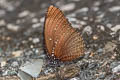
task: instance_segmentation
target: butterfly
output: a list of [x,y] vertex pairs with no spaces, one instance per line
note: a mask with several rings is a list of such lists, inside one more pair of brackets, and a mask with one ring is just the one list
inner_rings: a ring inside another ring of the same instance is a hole
[[47,51],[50,56],[54,56],[57,60],[58,59],[62,61],[70,61],[80,57],[84,55],[84,43],[83,39],[81,35],[77,30],[73,28],[67,19],[64,15],[62,11],[54,6],[52,4],[48,9],[45,19],[44,30],[45,46]]

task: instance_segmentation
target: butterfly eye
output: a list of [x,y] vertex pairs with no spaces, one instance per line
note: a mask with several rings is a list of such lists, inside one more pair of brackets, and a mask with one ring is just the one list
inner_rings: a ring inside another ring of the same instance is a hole
[[53,6],[50,6],[48,9],[46,16],[45,23],[44,35],[46,48],[48,52],[49,55],[61,60],[62,61],[70,61],[84,55],[84,42],[79,32],[78,32],[72,27],[71,26],[67,19],[65,17],[62,11],[59,9]]

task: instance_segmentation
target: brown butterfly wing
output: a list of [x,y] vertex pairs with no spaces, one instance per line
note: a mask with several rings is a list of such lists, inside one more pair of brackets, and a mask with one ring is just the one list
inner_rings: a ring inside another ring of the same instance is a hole
[[[55,54],[54,51],[55,46],[56,42],[55,44],[56,39],[58,40],[61,39],[57,37],[57,39],[56,36],[59,36],[57,35],[56,34],[57,30],[58,32],[58,28],[60,32],[62,30],[60,29],[64,29],[60,27],[64,27],[61,25],[67,24],[68,23],[66,19],[64,19],[64,16],[62,12],[57,8],[53,6],[50,6],[48,9],[47,16],[46,14],[45,27],[44,35],[45,37],[45,43],[49,54],[52,55],[52,53]],[[60,37],[62,35],[60,34],[59,34]]]
[[73,59],[77,58],[82,55],[84,50],[83,51],[84,44],[82,38],[78,32],[75,32],[77,31],[73,28],[71,26],[67,19],[66,19],[61,11],[57,8],[53,6],[50,6],[48,9],[48,10],[45,23],[45,33],[44,31],[45,37],[45,41],[48,52],[51,56],[53,53],[55,57],[63,61],[73,60]]
[[69,37],[67,41],[65,43],[62,49],[61,48],[62,55],[60,56],[60,60],[65,61],[69,61],[74,59],[79,58],[79,57],[84,55],[84,42],[80,34],[81,33],[78,33],[77,31],[75,32],[70,36]]
[[[57,42],[57,44],[55,46],[55,55],[59,60],[60,56],[62,56],[62,51],[61,50],[64,46],[65,42],[66,42],[73,32],[75,32],[75,28],[74,30],[72,27],[71,28],[69,24],[66,24],[64,28],[62,28],[64,29],[55,33],[59,35],[60,36],[56,36],[60,39],[57,40],[56,38]],[[59,33],[63,35],[61,36],[59,34]]]
[[52,8],[48,8],[48,10],[45,20],[45,27],[44,31],[45,43],[49,54],[51,54],[52,50],[53,42],[52,37],[53,39],[52,35],[53,34],[49,32],[52,30],[50,30],[52,26],[51,25],[53,21],[51,14],[55,13],[54,12],[54,9]]

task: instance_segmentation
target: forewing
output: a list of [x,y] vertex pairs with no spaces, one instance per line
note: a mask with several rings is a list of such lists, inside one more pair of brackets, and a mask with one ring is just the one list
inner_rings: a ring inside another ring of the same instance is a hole
[[68,22],[65,18],[62,12],[57,8],[53,6],[50,6],[48,9],[48,10],[45,21],[45,28],[44,32],[45,40],[46,47],[48,51],[48,52],[51,56],[52,52],[54,55],[54,50],[56,42],[56,39],[58,42],[60,38],[59,37],[63,36],[61,34],[63,33],[57,33],[62,30],[63,30],[63,26],[64,24],[68,24]]

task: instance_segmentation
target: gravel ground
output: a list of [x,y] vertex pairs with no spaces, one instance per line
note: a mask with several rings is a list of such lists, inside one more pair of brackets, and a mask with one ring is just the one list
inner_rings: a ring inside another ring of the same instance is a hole
[[[0,80],[18,80],[20,77],[21,79],[22,80],[35,80],[31,77],[38,77],[38,80],[93,80],[120,80],[120,1],[118,0],[0,0]],[[44,51],[43,36],[44,20],[47,9],[51,4],[52,4],[61,9],[70,22],[74,28],[76,28],[80,30],[83,36],[86,46],[86,50],[84,58],[80,59],[70,62],[66,62],[64,63],[59,61],[57,62],[49,58]],[[37,73],[34,75],[35,74],[28,75],[30,76],[25,79],[21,74],[25,73],[27,76],[29,72],[30,71],[25,69],[23,65],[27,63],[32,61],[36,66],[35,66],[28,64],[27,65],[27,69],[28,69],[28,65],[32,66],[32,69],[36,69],[34,73]],[[40,66],[39,68],[35,67]],[[19,72],[22,71],[24,72]]]

